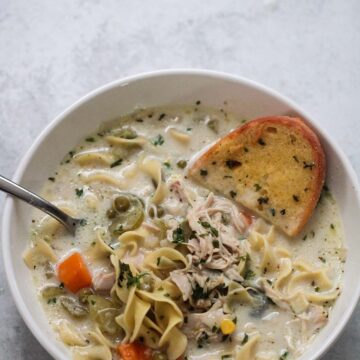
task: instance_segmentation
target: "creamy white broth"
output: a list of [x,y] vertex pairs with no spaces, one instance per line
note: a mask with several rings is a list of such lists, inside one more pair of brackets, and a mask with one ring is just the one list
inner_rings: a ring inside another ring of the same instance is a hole
[[[195,154],[245,121],[223,109],[217,110],[195,105],[137,110],[132,114],[102,124],[96,132],[90,135],[68,153],[44,186],[41,194],[48,200],[79,217],[86,219],[86,224],[79,227],[75,239],[59,226],[51,228],[52,221],[39,212],[34,212],[31,237],[32,247],[41,237],[52,249],[57,259],[50,264],[44,257],[35,253],[25,257],[34,274],[34,284],[37,289],[50,323],[56,330],[64,319],[75,326],[83,340],[83,345],[75,348],[75,358],[91,358],[92,347],[105,345],[92,337],[89,332],[94,331],[96,322],[87,316],[75,319],[60,305],[57,297],[43,299],[42,289],[49,284],[59,285],[58,277],[49,275],[49,270],[76,249],[83,257],[92,275],[111,272],[114,268],[108,257],[96,258],[97,232],[104,232],[104,241],[114,247],[118,246],[117,237],[105,232],[112,221],[106,215],[115,197],[122,193],[131,193],[144,200],[145,208],[145,225],[146,237],[135,255],[124,252],[121,260],[126,263],[134,264],[142,270],[145,257],[156,249],[175,246],[152,229],[153,220],[147,212],[150,208],[155,189],[153,178],[140,167],[147,159],[156,160],[161,164],[164,185],[167,193],[160,203],[165,212],[169,235],[188,213],[190,204],[179,200],[179,195],[185,188],[199,203],[209,197],[209,191],[187,178],[186,171],[177,165],[180,161],[188,163]],[[198,308],[193,310],[180,299],[172,299],[183,312],[184,320],[176,327],[187,335],[188,343],[183,355],[190,359],[213,359],[226,358],[271,360],[276,359],[296,359],[325,325],[335,298],[316,304],[309,303],[302,313],[291,308],[283,308],[269,300],[255,316],[251,305],[233,303],[231,311],[222,316],[235,322],[235,332],[225,337],[215,320],[213,328],[201,323],[200,330],[191,327],[191,312],[202,313]],[[323,269],[334,291],[340,292],[345,254],[341,221],[336,204],[329,191],[325,191],[311,219],[301,234],[291,239],[253,216],[252,223],[245,231],[238,245],[243,248],[249,248],[248,239],[252,232],[259,232],[268,241],[273,230],[271,247],[286,258],[293,264],[305,262],[313,271]],[[250,287],[261,288],[262,278],[271,287],[276,283],[280,270],[259,270],[263,250],[251,251],[251,266],[253,272]],[[120,145],[108,140],[112,130],[131,127],[137,134],[135,141],[144,140],[140,146]],[[305,280],[297,285],[302,290],[321,294],[331,290],[319,288],[316,283]],[[120,326],[117,334],[104,334],[115,344],[120,343],[125,336]],[[207,329],[209,339],[199,340],[199,331],[203,328]],[[241,351],[255,339],[257,339],[247,355]],[[125,312],[125,305],[116,299],[119,312]],[[232,203],[215,194],[215,201],[225,201],[224,205]],[[118,359],[117,351],[111,350],[112,358]],[[262,289],[264,299],[272,294]],[[109,354],[103,349],[102,358],[106,359]],[[100,294],[110,299],[110,291]],[[159,349],[166,354],[167,347],[163,345]],[[239,214],[248,212],[238,207]],[[79,357],[78,348],[86,357]],[[297,271],[292,264],[295,276]],[[179,191],[177,181],[181,184]]]

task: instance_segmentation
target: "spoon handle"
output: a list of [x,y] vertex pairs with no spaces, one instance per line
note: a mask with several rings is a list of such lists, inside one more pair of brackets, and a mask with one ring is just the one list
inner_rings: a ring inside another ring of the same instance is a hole
[[78,220],[71,217],[48,201],[35,194],[24,188],[4,177],[0,175],[0,190],[5,192],[16,197],[21,200],[39,209],[51,216],[63,224],[71,233],[75,234],[75,227],[78,221]]

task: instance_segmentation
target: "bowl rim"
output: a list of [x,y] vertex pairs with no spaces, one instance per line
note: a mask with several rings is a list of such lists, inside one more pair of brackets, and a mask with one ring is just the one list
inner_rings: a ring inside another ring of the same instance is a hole
[[[145,72],[129,76],[112,81],[91,91],[79,99],[69,106],[51,121],[41,132],[30,147],[23,156],[12,178],[14,182],[17,182],[23,177],[25,169],[37,148],[58,124],[72,112],[77,108],[103,93],[119,86],[124,86],[131,82],[152,78],[171,76],[199,76],[239,83],[253,89],[264,93],[284,103],[294,110],[302,116],[309,120],[315,131],[322,135],[335,151],[344,165],[345,171],[354,187],[357,202],[360,206],[360,189],[356,173],[349,161],[337,143],[328,135],[327,131],[320,127],[309,113],[305,111],[292,100],[269,87],[244,77],[223,72],[205,69],[197,69],[180,68],[176,69],[167,69]],[[20,294],[19,288],[14,278],[12,271],[12,261],[10,255],[10,221],[14,208],[14,199],[6,194],[3,210],[2,223],[2,248],[4,267],[7,280],[12,296],[18,311],[29,329],[38,341],[47,352],[56,359],[66,360],[66,356],[60,349],[56,348],[53,342],[47,341],[43,331],[28,310]],[[344,329],[350,318],[356,306],[360,296],[360,281],[357,288],[357,293],[348,304],[347,309],[343,314],[341,321],[336,324],[331,334],[321,346],[313,352],[313,359],[318,359],[326,353],[338,338]]]

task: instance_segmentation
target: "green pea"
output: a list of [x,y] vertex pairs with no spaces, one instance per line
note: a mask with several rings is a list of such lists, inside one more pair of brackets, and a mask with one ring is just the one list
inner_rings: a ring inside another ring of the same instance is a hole
[[120,235],[125,232],[138,228],[141,224],[144,218],[144,205],[140,198],[135,195],[129,193],[125,193],[118,196],[114,201],[113,206],[113,210],[115,210],[115,216],[111,219],[112,221],[109,228],[110,232],[114,235]]
[[113,206],[116,211],[120,212],[124,212],[128,210],[130,206],[130,201],[128,197],[124,195],[119,195],[121,196],[116,197],[113,203]]
[[112,209],[108,209],[106,213],[107,218],[112,219],[116,218],[117,214],[117,213],[114,209],[110,208]]
[[[156,206],[156,213],[158,218],[163,217],[165,213],[165,212],[164,208],[160,206]],[[149,216],[152,218],[156,217],[155,216],[155,212],[154,207],[151,207],[148,212]]]

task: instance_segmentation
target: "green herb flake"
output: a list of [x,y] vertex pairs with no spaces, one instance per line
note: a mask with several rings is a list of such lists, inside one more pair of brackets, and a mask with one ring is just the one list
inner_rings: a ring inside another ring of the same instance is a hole
[[311,171],[315,165],[315,164],[314,162],[310,163],[308,163],[304,161],[303,164],[303,168],[305,169],[309,168]]
[[260,205],[264,204],[268,204],[269,198],[267,197],[259,197],[257,200],[259,204]]
[[55,182],[55,177],[49,177],[48,180],[52,182]]
[[273,217],[276,215],[276,210],[273,208],[272,209],[271,207],[270,212]]
[[222,355],[221,358],[223,360],[233,357],[232,356],[231,354],[224,354],[226,355]]
[[231,198],[235,198],[237,194],[237,192],[236,192],[232,190],[231,189],[230,194]]
[[288,356],[289,355],[288,351],[284,351],[280,357],[279,360],[285,360]]
[[242,165],[243,164],[239,161],[231,159],[227,159],[225,163],[226,165],[229,169],[233,169],[238,167]]
[[285,215],[286,213],[286,209],[281,209],[280,212],[281,215]]
[[82,196],[84,191],[82,190],[84,189],[80,189],[76,188],[75,190],[76,196],[81,197]]
[[293,197],[293,199],[295,202],[299,202],[299,196],[295,195],[291,196]]
[[326,263],[326,259],[324,257],[320,256],[318,258],[321,262]]
[[172,235],[173,241],[173,243],[178,244],[184,244],[185,242],[185,238],[183,229],[180,227],[179,227],[174,230]]
[[214,240],[213,239],[212,244],[214,248],[219,248],[220,244],[218,240]]
[[95,142],[95,138],[93,137],[89,137],[85,139],[87,143],[88,142],[93,142],[91,143]]
[[158,118],[159,121],[163,120],[166,115],[165,113],[161,113]]
[[110,164],[110,168],[113,168],[122,164],[123,160],[124,159],[119,159]]
[[143,272],[138,274],[134,276],[131,271],[129,264],[123,263],[119,260],[119,265],[120,271],[118,279],[118,283],[119,287],[123,287],[123,283],[126,279],[126,287],[129,288],[133,286],[135,286],[139,289],[141,278],[148,274],[147,272]]
[[205,229],[209,229],[211,234],[216,237],[218,237],[219,234],[217,229],[212,226],[211,225],[211,224],[205,221],[199,221],[199,225],[200,223]]
[[243,345],[247,343],[249,338],[248,334],[245,333],[244,337],[241,343],[241,345]]
[[172,168],[170,162],[169,161],[165,161],[164,163],[163,161],[164,166],[168,169],[171,169]]
[[330,226],[330,227],[333,231],[335,228],[334,224],[331,223]]
[[262,145],[260,146],[265,146],[266,145],[265,141],[261,138],[258,139],[258,144]]
[[256,192],[260,190],[261,190],[261,186],[260,185],[256,183],[255,185],[254,183],[254,187]]
[[203,176],[207,176],[208,175],[208,171],[205,169],[200,169],[200,175]]
[[180,160],[177,162],[177,166],[182,169],[184,169],[187,165],[187,161],[185,160]]
[[248,280],[253,278],[257,275],[250,269],[248,269],[245,274],[244,277],[244,279]]
[[160,134],[158,135],[151,141],[154,146],[159,146],[163,145],[165,140],[164,139],[162,135]]

